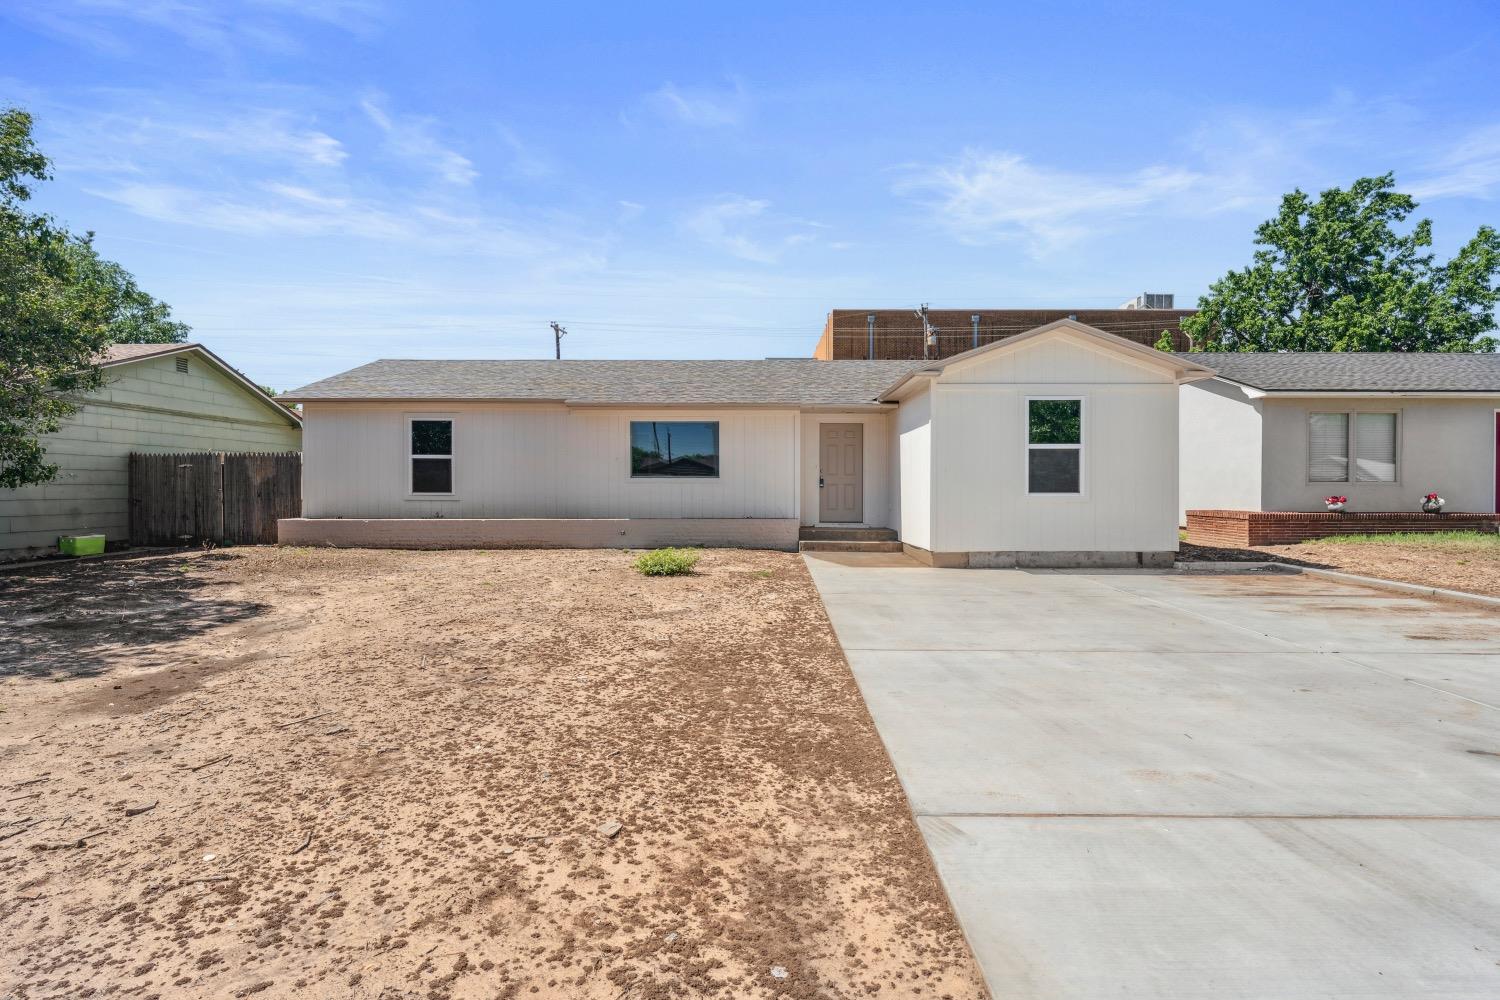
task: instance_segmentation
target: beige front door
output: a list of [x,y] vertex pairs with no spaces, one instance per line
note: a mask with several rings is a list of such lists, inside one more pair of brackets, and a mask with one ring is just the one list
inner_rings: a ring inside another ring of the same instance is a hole
[[863,465],[862,424],[824,423],[820,425],[820,489],[819,522],[861,522],[863,518]]

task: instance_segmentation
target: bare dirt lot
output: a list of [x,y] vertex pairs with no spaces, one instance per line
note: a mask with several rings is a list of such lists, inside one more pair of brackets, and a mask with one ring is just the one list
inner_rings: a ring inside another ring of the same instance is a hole
[[1500,540],[1493,535],[1475,535],[1467,537],[1387,540],[1375,535],[1358,542],[1309,541],[1296,544],[1230,549],[1181,544],[1179,558],[1183,560],[1270,560],[1331,569],[1359,575],[1500,597]]
[[893,773],[799,557],[775,552],[707,551],[694,576],[644,580],[622,552],[404,552],[247,549],[58,567],[0,578],[0,995],[23,997],[354,997],[358,998],[981,997],[984,992]]

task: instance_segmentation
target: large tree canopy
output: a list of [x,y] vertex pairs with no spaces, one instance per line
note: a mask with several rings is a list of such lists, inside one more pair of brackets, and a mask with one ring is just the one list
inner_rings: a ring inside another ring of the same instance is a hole
[[1496,339],[1484,335],[1496,328],[1495,306],[1500,300],[1500,234],[1486,225],[1446,263],[1434,262],[1430,220],[1420,220],[1405,233],[1396,230],[1418,206],[1412,197],[1395,191],[1393,174],[1359,179],[1348,189],[1324,190],[1315,201],[1299,189],[1283,197],[1278,215],[1257,227],[1253,264],[1216,281],[1199,301],[1200,313],[1182,320],[1182,329],[1192,337],[1196,349],[1211,351],[1384,351],[1460,352],[1494,350]]
[[177,342],[185,339],[189,327],[171,319],[169,308],[141,290],[123,267],[99,257],[92,244],[92,234],[75,237],[48,215],[27,211],[33,183],[50,179],[50,163],[33,142],[31,116],[22,110],[0,110],[0,487],[15,487],[49,481],[58,469],[47,462],[38,437],[58,429],[61,420],[76,409],[68,398],[98,387],[102,379],[97,363],[107,345],[117,342]]

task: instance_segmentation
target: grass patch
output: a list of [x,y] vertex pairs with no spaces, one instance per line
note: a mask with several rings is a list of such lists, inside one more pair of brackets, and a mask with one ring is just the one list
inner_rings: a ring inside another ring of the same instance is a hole
[[642,554],[633,563],[634,568],[643,575],[651,576],[689,575],[702,555],[696,550],[669,547],[655,550]]
[[1310,541],[1334,544],[1367,545],[1399,544],[1425,546],[1474,545],[1494,549],[1500,553],[1500,534],[1458,530],[1433,532],[1400,532],[1381,534],[1360,534],[1336,535]]

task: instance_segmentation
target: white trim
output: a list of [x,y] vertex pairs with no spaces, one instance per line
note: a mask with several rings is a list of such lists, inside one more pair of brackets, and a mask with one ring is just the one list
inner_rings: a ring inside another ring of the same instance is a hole
[[1216,373],[1214,379],[1240,387],[1252,398],[1266,397],[1280,399],[1398,398],[1433,399],[1495,398],[1500,395],[1500,390],[1334,390],[1269,390]]
[[[1023,437],[1022,468],[1023,495],[1028,498],[1077,500],[1087,498],[1087,482],[1085,453],[1087,445],[1087,397],[1082,395],[1028,395],[1023,398],[1021,429]],[[1079,440],[1077,444],[1034,444],[1029,441],[1030,405],[1032,401],[1077,401],[1079,405]],[[1078,454],[1078,465],[1079,489],[1075,492],[1032,492],[1029,477],[1029,453],[1033,450],[1075,450]]]
[[1212,369],[1157,350],[1152,347],[1122,338],[1074,320],[1065,318],[1050,322],[1029,330],[919,367],[903,376],[882,392],[876,399],[881,402],[899,398],[898,394],[908,382],[918,377],[939,375],[954,363],[962,364],[982,355],[1013,350],[1037,338],[1058,333],[1075,335],[1109,351],[1170,371],[1178,384],[1213,378],[1218,374]]
[[1500,514],[1500,406],[1494,410],[1494,422],[1490,427],[1492,451],[1492,459],[1491,482],[1493,497],[1493,511]]
[[[405,500],[453,500],[458,498],[457,468],[456,457],[458,439],[456,413],[405,413],[404,417],[406,464],[406,487]],[[450,425],[450,450],[447,456],[428,454],[419,455],[412,452],[413,425],[417,421],[447,421]],[[414,489],[414,460],[419,458],[428,459],[448,459],[450,472],[450,490],[446,492],[419,492]]]

